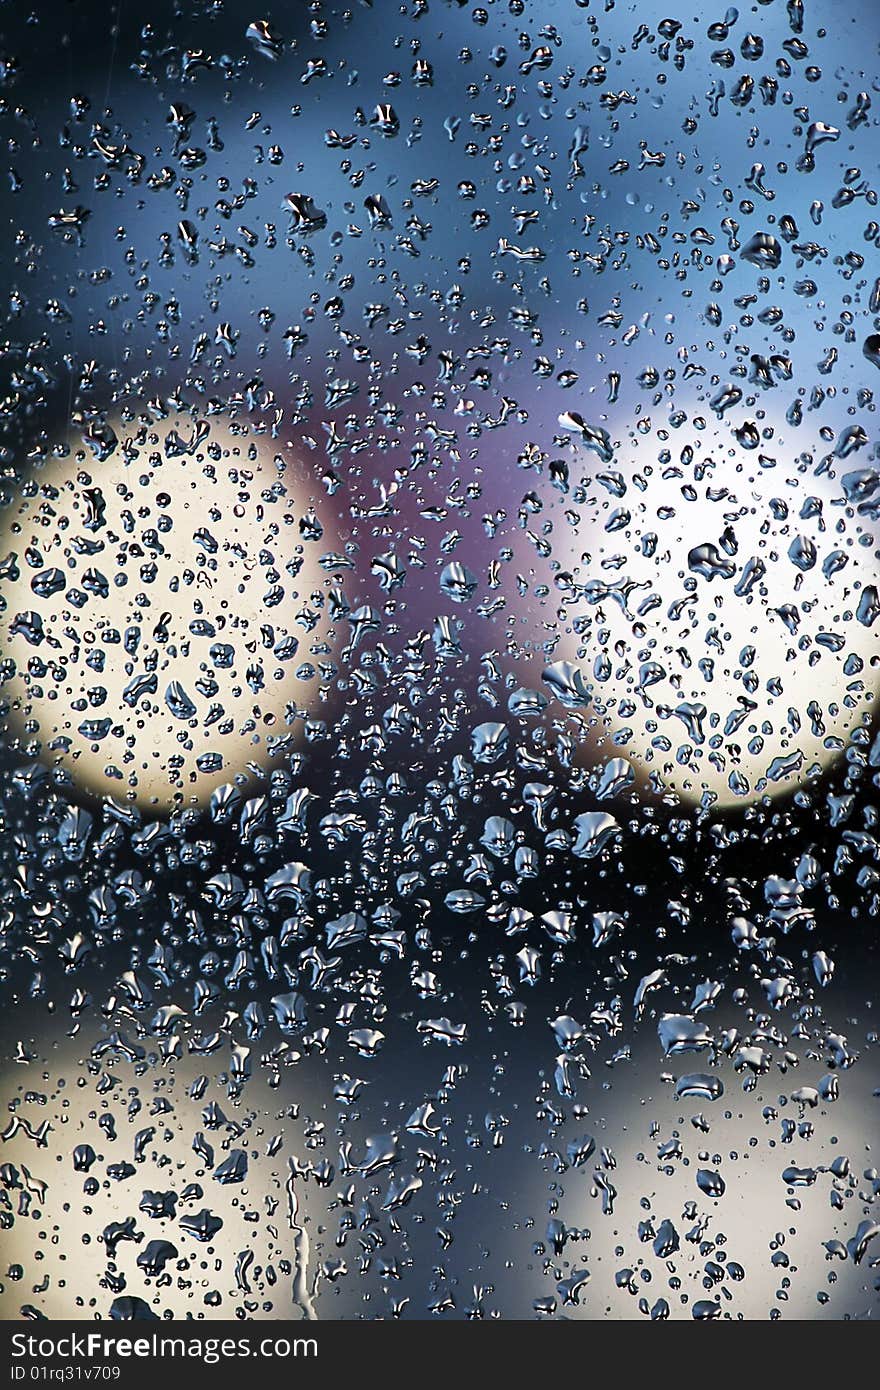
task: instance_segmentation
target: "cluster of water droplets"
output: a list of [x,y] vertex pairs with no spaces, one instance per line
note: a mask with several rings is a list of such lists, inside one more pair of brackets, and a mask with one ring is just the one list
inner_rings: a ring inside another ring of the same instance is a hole
[[873,148],[877,74],[863,70],[871,6],[776,0],[679,19],[616,0],[333,6],[256,19],[233,2],[118,11],[104,32],[48,2],[9,20],[0,55],[0,106],[8,163],[0,465],[0,716],[4,740],[0,930],[4,992],[0,1308],[4,1317],[842,1317],[874,1314],[880,1259],[871,993],[878,892],[880,467],[873,425],[880,328]]

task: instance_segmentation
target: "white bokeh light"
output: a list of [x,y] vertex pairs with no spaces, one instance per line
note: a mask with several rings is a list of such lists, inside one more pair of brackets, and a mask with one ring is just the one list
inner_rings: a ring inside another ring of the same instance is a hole
[[635,456],[614,482],[593,477],[577,538],[583,549],[566,557],[574,583],[567,610],[570,620],[555,656],[576,664],[591,698],[590,714],[609,734],[615,750],[663,789],[692,802],[708,793],[716,806],[734,805],[792,789],[836,761],[853,730],[871,717],[880,651],[880,623],[876,623],[877,530],[846,497],[840,480],[856,463],[823,472],[730,447],[727,441],[708,458],[684,451],[682,461]]
[[266,765],[278,740],[291,737],[297,712],[315,702],[329,654],[323,589],[331,581],[318,561],[333,547],[291,465],[265,441],[233,423],[171,419],[154,424],[143,418],[133,422],[110,421],[111,448],[98,430],[87,449],[77,435],[24,481],[0,520],[0,552],[4,572],[0,640],[9,736],[23,751],[63,765],[89,790],[163,810],[174,804],[195,804],[251,764]]

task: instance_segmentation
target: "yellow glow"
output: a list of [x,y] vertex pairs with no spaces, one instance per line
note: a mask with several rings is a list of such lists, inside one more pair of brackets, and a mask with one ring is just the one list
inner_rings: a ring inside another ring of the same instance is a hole
[[[294,480],[292,464],[241,426],[173,419],[159,423],[110,421],[118,442],[103,461],[72,435],[64,457],[51,458],[20,487],[17,499],[0,517],[0,556],[3,566],[0,654],[16,671],[0,691],[10,705],[9,732],[23,749],[66,767],[88,790],[160,809],[202,801],[216,786],[271,756],[267,741],[288,734],[288,704],[303,708],[315,699],[328,653],[322,591],[328,581],[318,561],[333,546],[302,518],[312,511],[309,495]],[[21,613],[37,613],[43,634],[29,641]],[[109,731],[97,738],[101,721],[109,721]],[[186,694],[175,702],[173,682]]]

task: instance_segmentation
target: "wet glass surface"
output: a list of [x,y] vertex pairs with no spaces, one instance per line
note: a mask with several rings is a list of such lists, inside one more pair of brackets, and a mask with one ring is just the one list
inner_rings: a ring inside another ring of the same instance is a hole
[[878,18],[868,1],[781,0],[677,16],[646,3],[310,4],[265,18],[232,3],[154,4],[139,11],[48,1],[1,15],[0,109],[5,143],[0,524],[2,1063],[0,1318],[872,1318],[878,1305],[876,978],[880,478],[873,397],[880,350],[876,159]]

